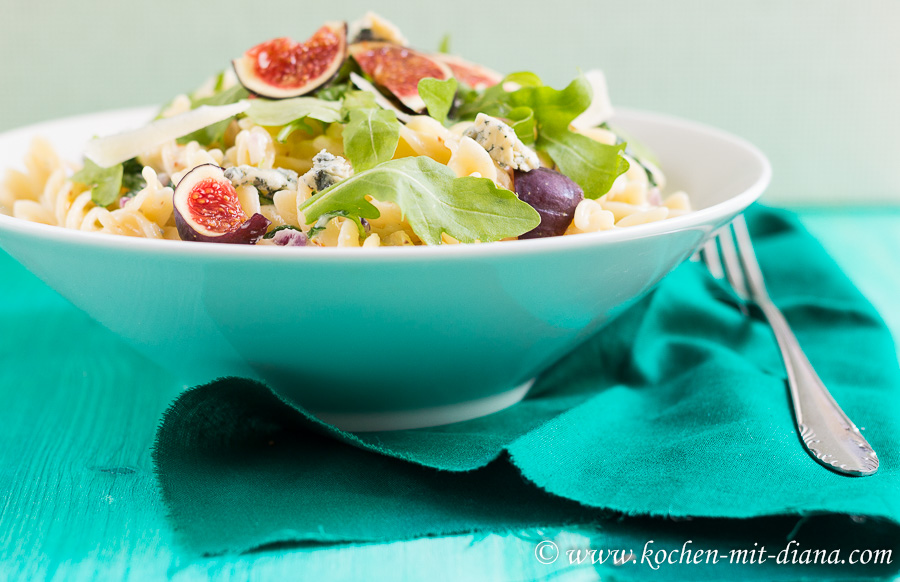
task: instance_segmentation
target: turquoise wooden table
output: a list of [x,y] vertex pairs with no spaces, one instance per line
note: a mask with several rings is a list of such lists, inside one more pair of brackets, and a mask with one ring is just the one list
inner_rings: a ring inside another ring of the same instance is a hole
[[[161,413],[183,388],[162,370],[145,364],[139,377],[130,371],[137,354],[119,344],[87,345],[76,336],[69,339],[71,348],[87,356],[76,359],[60,357],[45,346],[59,346],[54,329],[29,325],[19,314],[23,305],[40,302],[40,308],[87,327],[96,323],[68,308],[66,302],[0,252],[0,270],[21,275],[0,283],[4,300],[0,310],[0,418],[0,580],[134,580],[170,578],[177,580],[244,580],[248,579],[371,580],[423,579],[434,580],[594,580],[598,577],[592,568],[541,565],[534,557],[536,531],[517,535],[457,536],[384,544],[279,548],[238,556],[199,558],[182,552],[173,537],[156,484],[149,452]],[[856,209],[801,209],[801,218],[881,312],[895,336],[900,336],[900,307],[895,300],[900,281],[900,208]],[[31,348],[27,361],[8,362],[11,347],[26,342]],[[106,357],[114,350],[129,357]],[[577,545],[578,533],[571,532],[572,546]],[[26,377],[9,370],[30,370]],[[119,342],[108,333],[105,342]]]

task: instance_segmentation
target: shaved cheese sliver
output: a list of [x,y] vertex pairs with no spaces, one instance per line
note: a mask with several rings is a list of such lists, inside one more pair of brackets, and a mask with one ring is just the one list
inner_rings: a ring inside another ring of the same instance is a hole
[[394,105],[386,98],[369,82],[358,74],[351,72],[350,78],[354,85],[361,90],[371,93],[375,98],[376,103],[383,108],[394,112],[399,120],[404,123],[408,122],[411,118],[411,116],[403,112]]
[[132,130],[91,140],[85,147],[84,155],[99,166],[106,168],[123,162],[174,139],[184,136],[213,124],[226,120],[247,110],[250,105],[250,101],[244,100],[229,105],[215,106],[205,105],[170,118],[156,120],[145,126]]
[[591,86],[593,94],[592,101],[588,108],[572,121],[571,125],[576,128],[580,129],[584,129],[596,127],[611,118],[613,114],[613,110],[608,93],[606,79],[604,73],[599,70],[593,70],[584,74],[584,76]]

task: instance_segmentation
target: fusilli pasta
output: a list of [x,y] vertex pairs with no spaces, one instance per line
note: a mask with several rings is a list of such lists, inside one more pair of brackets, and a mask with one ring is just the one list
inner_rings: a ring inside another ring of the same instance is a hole
[[[215,102],[238,106],[222,116],[209,138],[195,126],[180,133],[164,133],[132,149],[141,153],[122,165],[120,192],[95,197],[98,184],[80,184],[92,170],[62,161],[47,141],[37,138],[24,158],[24,170],[9,170],[0,187],[0,211],[25,220],[78,230],[150,238],[179,239],[174,198],[182,179],[196,167],[210,163],[222,169],[202,169],[226,172],[234,190],[217,200],[230,200],[228,219],[217,223],[233,229],[242,225],[241,211],[248,217],[263,215],[255,242],[268,231],[269,244],[300,244],[347,247],[402,246],[428,243],[460,244],[448,231],[456,219],[447,219],[436,232],[417,234],[400,205],[409,203],[382,188],[377,195],[392,200],[377,200],[374,192],[364,198],[380,212],[377,218],[363,220],[360,200],[323,214],[312,209],[320,198],[308,202],[318,191],[356,178],[352,167],[354,142],[351,129],[350,91],[371,98],[357,76],[341,72],[338,79],[323,88],[331,95],[303,92],[298,100],[268,101],[278,111],[301,108],[275,126],[250,113],[254,105],[247,90],[258,92],[229,70],[209,80],[190,95],[178,95],[158,113],[163,120],[148,131],[175,126],[193,113],[208,114],[194,109]],[[590,98],[584,93],[553,104],[555,118],[540,120],[538,110],[554,95],[551,88],[540,88],[543,96],[525,106],[511,98],[516,90],[541,85],[537,76],[522,74],[502,80],[483,76],[466,84],[479,89],[447,95],[442,116],[402,113],[379,93],[372,102],[381,116],[392,109],[390,130],[381,131],[391,148],[381,152],[373,125],[369,126],[370,156],[378,159],[374,165],[412,157],[428,158],[448,168],[441,179],[452,181],[451,176],[484,178],[493,182],[465,180],[453,184],[476,185],[490,193],[484,207],[505,199],[535,225],[542,210],[524,198],[505,198],[497,189],[515,192],[517,177],[564,179],[571,195],[564,210],[550,208],[563,218],[547,233],[497,230],[488,240],[509,240],[508,232],[539,236],[607,231],[667,219],[692,211],[689,198],[683,191],[662,197],[666,179],[656,165],[623,146],[621,137],[600,118],[611,113],[604,83],[594,87],[594,103],[581,102],[568,118],[565,112],[573,100]],[[556,131],[573,132],[584,150],[599,149],[614,155],[601,188],[590,178],[560,176],[547,147],[541,147],[544,125],[562,119]],[[438,202],[433,194],[418,207],[436,211],[456,208],[454,200]],[[402,39],[395,27],[379,17],[377,31]],[[469,242],[488,229],[471,234],[461,229],[453,233]],[[503,219],[508,215],[482,211],[480,206],[463,210]],[[411,108],[433,113],[433,105],[413,107],[400,95],[394,95]],[[364,74],[377,77],[353,55]],[[210,145],[186,138],[159,140],[186,134]],[[303,204],[315,222],[307,225]],[[293,230],[274,237],[274,228]],[[602,145],[588,148],[588,138]],[[180,217],[191,211],[178,206]],[[404,49],[404,59],[416,51]],[[595,71],[590,79],[604,79]]]

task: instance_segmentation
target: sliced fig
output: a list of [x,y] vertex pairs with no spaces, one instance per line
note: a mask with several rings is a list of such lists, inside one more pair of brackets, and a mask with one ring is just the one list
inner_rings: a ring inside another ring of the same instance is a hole
[[254,244],[265,235],[270,221],[261,214],[257,213],[248,218],[241,206],[235,188],[225,176],[224,169],[214,164],[204,164],[194,168],[183,177],[176,187],[174,194],[175,221],[180,238],[187,241],[212,242],[239,244]]
[[522,239],[563,235],[574,218],[575,208],[584,198],[583,191],[576,183],[566,176],[548,168],[541,167],[526,172],[514,171],[514,187],[519,199],[527,203],[535,209],[541,217],[541,222],[536,228],[519,236]]
[[452,55],[442,54],[436,54],[432,57],[447,65],[450,68],[453,75],[458,80],[473,89],[480,91],[498,84],[502,81],[503,76],[492,70],[482,66]]
[[301,96],[316,90],[329,81],[338,73],[346,59],[347,49],[347,27],[345,22],[328,22],[302,44],[285,37],[277,38],[264,42],[250,49],[241,57],[233,61],[234,70],[241,84],[250,92],[269,99],[281,99]]
[[373,41],[355,43],[349,46],[350,54],[364,72],[377,84],[385,88],[407,107],[417,113],[424,111],[426,105],[418,93],[418,82],[424,78],[448,79],[453,76],[449,67],[443,63],[422,53],[390,43]]

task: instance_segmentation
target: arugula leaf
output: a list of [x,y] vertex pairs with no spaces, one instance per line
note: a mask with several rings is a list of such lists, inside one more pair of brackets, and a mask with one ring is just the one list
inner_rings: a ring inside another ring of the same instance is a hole
[[338,122],[341,118],[341,102],[327,101],[311,97],[298,97],[289,99],[278,100],[254,99],[246,113],[256,124],[263,126],[282,126],[307,117],[327,123]]
[[340,101],[348,91],[353,90],[353,85],[347,81],[342,83],[337,83],[323,88],[315,92],[316,98],[328,101]]
[[191,98],[192,110],[203,105],[228,105],[245,99],[249,96],[249,92],[240,84],[237,84],[228,89],[222,90],[208,97],[200,98]]
[[513,103],[527,101],[534,111],[538,126],[536,147],[549,154],[561,171],[582,187],[586,197],[595,199],[607,193],[618,176],[627,171],[630,163],[621,155],[627,144],[606,145],[569,130],[570,123],[591,104],[592,90],[587,80],[582,75],[560,92],[549,87],[523,88],[512,95]]
[[600,126],[613,132],[619,140],[627,142],[626,153],[639,161],[645,160],[657,166],[661,165],[654,153],[642,143],[636,140],[630,135],[617,128],[613,129],[607,123]]
[[505,117],[509,110],[514,107],[509,104],[510,92],[506,91],[505,86],[509,83],[514,83],[521,88],[528,87],[538,87],[543,85],[542,81],[536,74],[529,72],[516,72],[508,75],[498,84],[481,91],[470,91],[463,95],[463,100],[456,115],[461,119],[474,118],[479,112],[496,117]]
[[333,80],[328,85],[317,90],[312,95],[319,99],[330,101],[341,101],[347,92],[356,88],[350,80],[351,73],[358,73],[362,70],[353,58],[346,59]]
[[443,81],[432,78],[424,78],[419,81],[418,86],[418,91],[419,95],[425,102],[429,115],[443,124],[446,120],[449,112],[453,104],[458,86],[458,81],[452,77]]
[[263,237],[265,239],[270,239],[274,238],[275,234],[280,231],[285,230],[294,230],[302,233],[303,231],[301,229],[291,225],[282,225],[276,227],[270,231],[266,233]]
[[551,129],[545,128],[539,132],[538,147],[547,152],[557,165],[560,171],[579,185],[584,191],[586,197],[597,198],[608,192],[616,178],[630,167],[628,161],[619,154],[626,148],[624,143],[612,146],[600,143],[590,138],[567,130]]
[[573,132],[569,128],[570,123],[591,104],[593,90],[585,77],[579,76],[564,89],[557,90],[547,86],[536,86],[524,87],[509,94],[509,104],[515,108],[528,107],[533,111],[537,126],[536,148],[549,154],[561,171],[582,187],[586,197],[595,199],[609,191],[615,179],[628,169],[629,163],[620,155],[626,144],[607,145]]
[[573,81],[565,88],[559,91],[548,86],[528,86],[508,94],[508,101],[511,107],[530,107],[533,111],[539,127],[567,128],[571,122],[590,105],[592,97],[592,89],[587,80],[582,76]]
[[501,83],[502,86],[508,83],[514,83],[522,87],[539,87],[545,85],[537,74],[527,71],[521,71],[508,74]]
[[106,207],[115,202],[121,194],[123,171],[123,164],[118,164],[108,168],[102,168],[86,157],[83,168],[72,176],[72,181],[91,187],[91,201],[98,206]]
[[[523,143],[533,144],[536,149],[546,152],[562,172],[582,187],[586,197],[595,199],[607,192],[618,175],[628,170],[628,162],[620,155],[626,144],[606,145],[571,131],[569,124],[591,104],[592,90],[589,82],[581,75],[560,91],[542,84],[535,74],[519,73],[507,77],[507,81],[518,83],[522,88],[512,92],[497,89],[498,85],[489,89],[483,93],[493,92],[493,101],[484,103],[482,111],[487,114],[510,119],[512,126]],[[483,97],[470,105],[482,102]]]
[[344,152],[356,172],[367,170],[391,159],[395,152],[399,142],[400,125],[393,112],[377,108],[371,109],[358,109],[350,112],[348,122],[343,129]]
[[415,233],[428,245],[441,244],[441,235],[444,231],[462,242],[493,241],[522,234],[536,227],[540,222],[540,215],[528,204],[519,200],[514,193],[497,187],[490,179],[470,177],[456,178],[454,172],[444,165],[424,156],[387,161],[367,171],[361,172],[332,186],[303,203],[300,208],[309,224],[329,212],[346,211],[349,215],[372,219],[380,216],[377,208],[366,200],[366,196],[398,204]]
[[142,172],[144,167],[136,158],[132,158],[122,164],[123,168],[123,174],[121,186],[123,192],[122,196],[127,196],[135,194],[146,186],[146,182],[143,177]]
[[319,216],[314,225],[307,234],[310,239],[318,237],[326,228],[331,219],[338,217],[342,217],[347,218],[355,222],[359,232],[360,239],[364,239],[367,235],[365,228],[362,223],[360,217],[351,215],[348,211],[342,210],[331,212]]
[[358,109],[365,109],[378,107],[375,96],[368,91],[354,90],[346,93],[344,97],[341,111],[345,117],[351,110]]
[[518,138],[526,145],[533,145],[535,141],[536,123],[534,116],[534,112],[530,107],[517,107],[509,111],[506,115],[506,119],[511,121],[510,125],[514,130]]
[[[178,144],[185,144],[196,140],[200,145],[207,146],[217,143],[221,144],[224,140],[224,136],[231,119],[226,119],[181,137],[176,140]],[[239,83],[232,87],[208,97],[197,99],[191,98],[191,109],[195,109],[203,105],[212,105],[216,106],[232,104],[247,98],[249,94]],[[221,87],[224,75],[220,74],[216,87]]]
[[213,92],[217,93],[223,90],[226,77],[225,70],[219,72],[219,73],[216,77]]
[[280,130],[275,139],[280,143],[285,143],[291,134],[298,130],[302,130],[309,135],[313,135],[315,133],[315,129],[307,122],[307,118],[301,118],[286,125]]
[[363,91],[347,92],[343,103],[342,114],[348,118],[342,132],[344,149],[344,154],[358,174],[392,158],[399,143],[400,124],[393,111],[382,109],[376,104],[373,94]]
[[438,52],[441,53],[446,54],[450,53],[450,34],[448,33],[443,36],[439,44],[438,48]]

